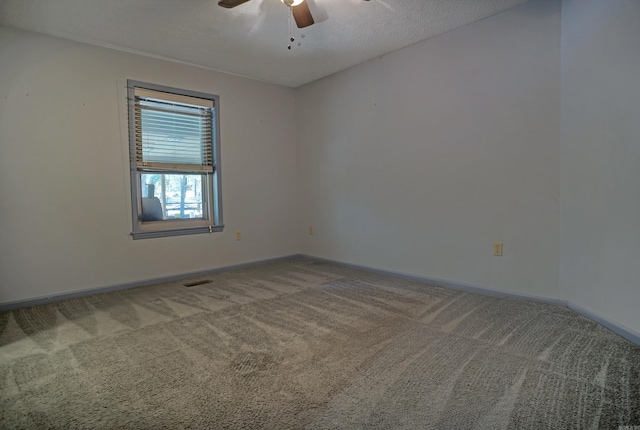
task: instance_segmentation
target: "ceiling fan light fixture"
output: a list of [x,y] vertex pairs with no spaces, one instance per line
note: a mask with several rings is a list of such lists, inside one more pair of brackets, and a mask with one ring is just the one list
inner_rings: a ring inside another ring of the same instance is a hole
[[294,7],[299,5],[305,0],[281,0],[282,3],[290,7]]

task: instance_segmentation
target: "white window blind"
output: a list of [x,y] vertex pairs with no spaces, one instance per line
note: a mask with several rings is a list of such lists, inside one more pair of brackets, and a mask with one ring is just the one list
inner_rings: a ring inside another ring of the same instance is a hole
[[216,135],[212,119],[215,107],[212,100],[198,98],[174,94],[162,93],[147,89],[135,88],[134,112],[135,118],[136,163],[138,170],[194,172],[213,172],[215,167],[212,137]]

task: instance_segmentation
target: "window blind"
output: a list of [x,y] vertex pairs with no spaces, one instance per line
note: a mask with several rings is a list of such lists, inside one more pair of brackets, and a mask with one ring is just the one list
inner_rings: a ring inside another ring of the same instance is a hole
[[136,165],[139,170],[157,171],[202,172],[213,172],[215,165],[212,149],[212,136],[215,136],[212,120],[214,106],[212,101],[136,88],[134,104],[136,152]]

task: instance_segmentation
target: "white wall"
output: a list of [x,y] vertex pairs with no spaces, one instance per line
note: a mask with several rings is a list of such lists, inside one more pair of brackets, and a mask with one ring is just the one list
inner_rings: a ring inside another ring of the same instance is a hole
[[[208,269],[293,254],[298,251],[294,228],[296,221],[295,129],[291,121],[294,110],[294,90],[178,64],[0,27],[0,301],[4,303]],[[132,241],[130,237],[131,225],[129,192],[125,84],[128,78],[220,95],[223,213],[226,226],[224,233]],[[242,230],[242,241],[235,242],[235,230]]]
[[631,0],[600,1],[596,0],[564,0],[562,10],[562,137],[561,160],[561,221],[560,284],[562,294],[572,302],[588,311],[640,333],[640,2]]
[[[560,95],[560,1],[540,0],[410,47],[298,89],[296,96],[297,116],[300,236],[304,254],[454,282],[552,298],[558,298]],[[504,257],[492,256],[492,243],[504,241]],[[316,231],[312,237],[306,231],[311,223]]]

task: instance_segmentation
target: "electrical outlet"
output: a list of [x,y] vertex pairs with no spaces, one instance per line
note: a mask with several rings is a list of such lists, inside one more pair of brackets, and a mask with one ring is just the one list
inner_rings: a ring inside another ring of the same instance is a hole
[[502,256],[503,254],[503,243],[501,242],[495,242],[493,246],[494,252],[494,256]]
[[241,233],[240,231],[236,231],[235,238],[236,241],[240,241],[241,239]]
[[312,225],[309,225],[309,235],[314,235],[314,229]]

